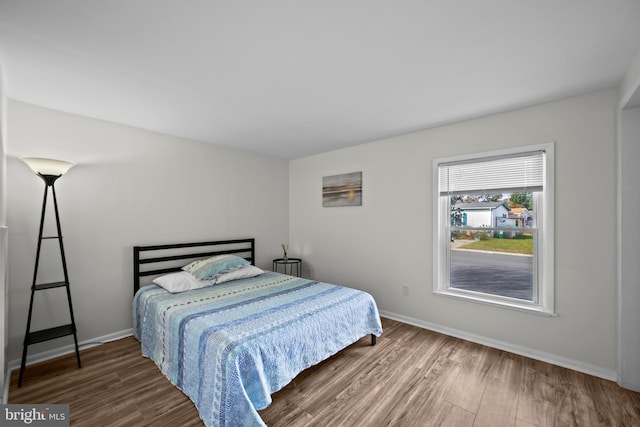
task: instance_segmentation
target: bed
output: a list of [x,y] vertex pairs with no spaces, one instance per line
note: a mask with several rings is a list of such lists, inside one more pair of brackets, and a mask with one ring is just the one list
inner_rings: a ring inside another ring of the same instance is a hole
[[[134,335],[141,341],[142,355],[153,360],[164,375],[193,401],[206,426],[265,426],[258,412],[271,404],[271,394],[279,390],[305,369],[317,364],[367,335],[371,335],[371,344],[375,345],[376,339],[383,331],[375,302],[369,294],[358,290],[268,271],[256,274],[254,239],[231,240],[134,247],[134,280],[133,323]],[[245,263],[222,272],[223,267],[216,266],[214,284],[194,289],[170,288],[162,280],[169,277],[191,278],[208,269],[210,260],[220,263],[221,258]],[[252,271],[257,275],[245,277],[237,272]]]

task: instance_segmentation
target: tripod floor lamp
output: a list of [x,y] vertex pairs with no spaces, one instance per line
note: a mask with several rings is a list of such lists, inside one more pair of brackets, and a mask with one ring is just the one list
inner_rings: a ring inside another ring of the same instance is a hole
[[[73,335],[78,368],[81,364],[71,297],[69,280],[67,268],[55,189],[54,182],[76,164],[70,162],[52,159],[36,158],[20,158],[44,181],[45,186],[35,262],[26,330],[23,346],[23,351],[18,386],[22,385],[23,376],[25,368],[28,346],[34,344],[67,336]],[[34,306],[34,296],[36,292],[53,289],[65,286],[71,323],[31,332],[31,323]],[[59,244],[64,280],[55,282],[37,284],[37,278],[42,241],[47,239],[56,239]],[[57,232],[56,236],[43,236],[43,230],[44,226],[48,193],[50,187],[52,192]]]

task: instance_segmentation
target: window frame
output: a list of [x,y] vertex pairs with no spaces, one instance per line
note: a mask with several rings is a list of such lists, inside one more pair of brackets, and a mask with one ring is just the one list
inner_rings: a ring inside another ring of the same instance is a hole
[[[556,316],[554,304],[554,162],[554,142],[545,143],[434,159],[432,168],[433,214],[433,294],[442,296],[548,316]],[[472,162],[494,157],[511,156],[529,153],[533,151],[544,151],[544,177],[543,192],[534,192],[537,228],[537,237],[534,243],[533,273],[534,277],[533,291],[538,293],[533,297],[534,302],[450,287],[450,236],[448,229],[450,217],[448,196],[441,196],[439,185],[439,169],[442,164],[456,162]]]

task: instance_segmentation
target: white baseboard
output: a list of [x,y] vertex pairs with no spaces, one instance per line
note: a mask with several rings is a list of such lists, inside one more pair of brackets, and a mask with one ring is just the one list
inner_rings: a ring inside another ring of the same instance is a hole
[[[497,340],[413,318],[385,311],[380,311],[381,316],[436,332],[527,357],[570,369],[608,380],[617,381],[617,371],[613,369],[608,369],[561,356]],[[27,357],[27,365],[44,361],[72,353],[76,350],[72,344]],[[90,348],[108,342],[124,338],[133,335],[133,329],[128,329],[81,342],[78,344],[83,349]],[[3,403],[6,404],[11,374],[13,370],[20,367],[20,359],[8,362],[8,370],[5,380],[3,398]]]
[[[37,363],[75,352],[75,346],[71,344],[65,346],[32,355],[28,355],[26,362],[27,366],[31,364]],[[131,329],[124,330],[87,340],[78,343],[81,350],[97,346],[98,345],[124,338],[133,335],[133,330]],[[18,358],[8,362],[8,370],[9,372],[14,369],[20,367],[21,362]]]
[[[27,356],[26,366],[55,358],[75,352],[75,346],[72,344],[35,354]],[[82,350],[100,345],[112,341],[118,340],[133,335],[133,329],[124,330],[87,340],[78,343],[80,350]],[[10,380],[12,371],[20,368],[21,362],[20,358],[8,362],[7,371],[5,379],[3,398],[3,404],[7,403]]]
[[576,360],[545,352],[478,335],[413,318],[389,312],[380,311],[381,316],[454,337],[523,356],[584,373],[611,381],[617,381],[617,371],[614,369],[608,369]]

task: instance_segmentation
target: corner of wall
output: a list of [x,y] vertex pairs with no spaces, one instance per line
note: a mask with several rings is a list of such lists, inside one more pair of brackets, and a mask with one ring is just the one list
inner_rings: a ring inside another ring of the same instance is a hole
[[619,110],[621,110],[628,106],[628,105],[634,96],[638,97],[638,92],[640,92],[640,51],[638,51],[627,72],[620,86]]

